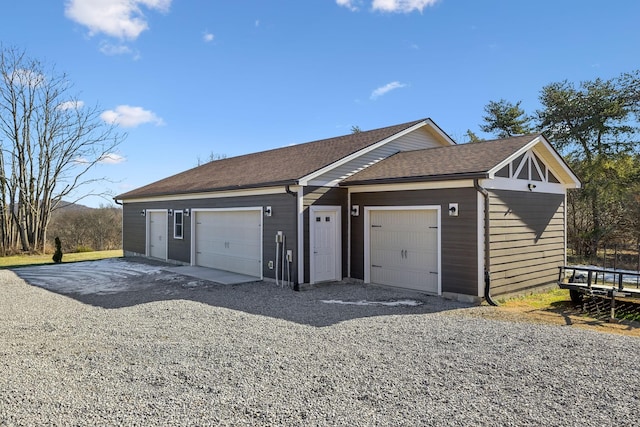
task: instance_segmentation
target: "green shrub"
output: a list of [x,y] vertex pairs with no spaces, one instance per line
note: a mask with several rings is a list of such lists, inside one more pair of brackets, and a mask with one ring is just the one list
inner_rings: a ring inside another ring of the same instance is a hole
[[52,258],[55,264],[56,263],[61,263],[62,261],[63,255],[61,247],[61,242],[58,236],[55,239],[55,245],[56,249]]

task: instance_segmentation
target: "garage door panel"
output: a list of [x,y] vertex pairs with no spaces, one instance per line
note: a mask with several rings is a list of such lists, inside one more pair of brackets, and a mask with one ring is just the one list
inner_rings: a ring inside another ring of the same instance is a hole
[[261,237],[261,211],[205,211],[196,213],[195,240],[195,264],[202,266],[240,273],[260,277],[262,268],[261,263],[262,254]]
[[438,292],[439,265],[438,260],[438,211],[434,209],[426,210],[370,210],[370,282],[413,289],[434,293]]

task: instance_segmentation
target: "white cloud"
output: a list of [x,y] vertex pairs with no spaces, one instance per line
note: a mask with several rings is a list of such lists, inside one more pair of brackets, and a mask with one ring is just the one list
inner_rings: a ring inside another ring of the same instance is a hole
[[100,45],[100,50],[103,54],[111,56],[118,55],[129,54],[133,54],[132,50],[128,46],[121,44],[113,44],[106,42],[102,42]]
[[126,159],[122,156],[118,154],[114,153],[107,153],[102,156],[101,157],[98,162],[104,164],[116,164],[124,162]]
[[373,10],[377,10],[385,12],[409,13],[415,10],[422,12],[425,7],[432,6],[440,0],[373,0],[372,6]]
[[102,120],[110,124],[116,124],[125,127],[136,127],[142,124],[149,123],[153,123],[159,126],[164,125],[164,121],[154,113],[141,107],[135,107],[127,105],[121,105],[112,110],[108,110],[102,113],[101,116]]
[[[126,161],[126,158],[118,154],[114,153],[107,153],[103,155],[98,159],[97,158],[97,163],[106,164],[117,164]],[[78,157],[73,160],[73,162],[79,165],[89,165],[94,163],[88,159],[84,157]]]
[[70,19],[88,28],[91,36],[101,33],[122,39],[135,39],[144,31],[148,29],[148,23],[141,7],[162,12],[167,12],[173,0],[65,0],[65,15]]
[[[422,12],[425,7],[432,6],[440,0],[373,0],[371,6],[372,10],[377,11],[399,13],[409,13],[415,10]],[[352,11],[358,11],[362,0],[336,0],[336,3],[340,6],[344,7]]]
[[57,109],[62,110],[77,110],[81,109],[84,105],[84,101],[67,101],[58,105]]
[[370,98],[370,99],[374,100],[383,95],[384,95],[393,90],[401,88],[406,87],[406,84],[401,83],[397,81],[394,81],[376,89],[371,93]]
[[348,9],[352,11],[358,11],[358,6],[357,8],[356,4],[361,2],[357,0],[336,0],[336,3],[340,6],[346,7]]
[[28,69],[17,69],[10,73],[5,76],[5,81],[10,83],[14,85],[21,86],[30,87],[34,88],[46,82],[46,77],[42,74],[40,74]]
[[208,42],[209,42],[213,41],[215,36],[212,33],[208,32],[204,32],[203,37],[203,41]]

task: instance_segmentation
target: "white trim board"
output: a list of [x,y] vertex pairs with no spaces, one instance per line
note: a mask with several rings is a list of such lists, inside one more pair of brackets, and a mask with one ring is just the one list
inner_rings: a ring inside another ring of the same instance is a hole
[[[276,187],[269,187],[237,190],[215,191],[204,193],[182,194],[159,196],[155,196],[139,198],[121,199],[124,204],[148,202],[175,201],[180,201],[206,199],[210,199],[232,197],[239,197],[252,196],[267,195],[282,194],[286,193],[285,186],[278,186]],[[291,186],[294,191],[296,186]]]

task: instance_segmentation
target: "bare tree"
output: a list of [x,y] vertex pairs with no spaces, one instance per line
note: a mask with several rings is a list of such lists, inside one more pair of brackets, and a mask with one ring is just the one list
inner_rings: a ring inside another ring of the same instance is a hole
[[72,204],[68,204],[61,208],[56,210],[52,217],[49,229],[50,233],[49,244],[53,244],[54,237],[59,237],[62,243],[63,249],[65,253],[84,251],[121,249],[122,223],[122,209],[112,206],[104,206],[94,209]]
[[0,147],[2,151],[0,158],[0,216],[3,250],[20,248],[24,251],[40,252],[44,250],[47,229],[52,213],[63,198],[78,194],[88,185],[98,180],[88,178],[87,172],[115,149],[125,136],[117,133],[114,125],[107,124],[100,119],[101,110],[96,107],[87,107],[76,97],[70,94],[72,85],[66,74],[58,74],[53,67],[45,67],[40,61],[29,58],[23,50],[0,47]]

